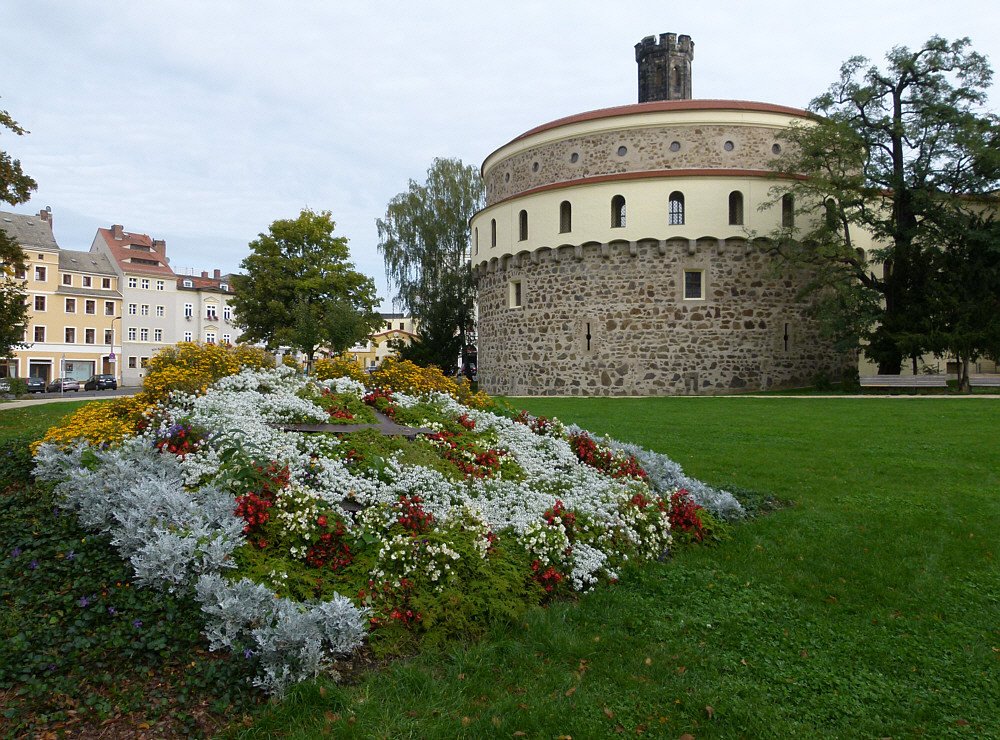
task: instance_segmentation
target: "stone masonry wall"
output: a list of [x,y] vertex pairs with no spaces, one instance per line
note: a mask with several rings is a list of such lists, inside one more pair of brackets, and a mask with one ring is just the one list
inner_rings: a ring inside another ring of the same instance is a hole
[[[521,257],[511,257],[478,270],[480,387],[492,394],[525,395],[632,395],[721,394],[807,385],[818,371],[837,378],[855,359],[833,351],[795,297],[804,276],[774,274],[769,255],[741,240],[719,241],[706,238],[692,249],[685,240],[629,242],[541,251]],[[705,300],[687,301],[682,298],[684,270],[705,269]],[[509,308],[510,281],[521,281],[522,308]]]
[[[765,126],[738,125],[662,125],[650,127],[634,127],[582,137],[568,138],[519,152],[499,162],[487,171],[484,178],[487,206],[534,188],[592,176],[676,169],[724,169],[767,170],[782,146],[776,140],[777,129]],[[727,141],[733,146],[727,150]]]

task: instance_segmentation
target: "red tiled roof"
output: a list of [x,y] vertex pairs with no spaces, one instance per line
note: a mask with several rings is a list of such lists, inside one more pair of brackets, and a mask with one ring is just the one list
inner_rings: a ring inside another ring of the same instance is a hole
[[[147,235],[124,232],[121,240],[115,239],[110,229],[100,228],[98,233],[104,241],[116,261],[124,272],[148,275],[175,277],[175,274],[168,264],[164,253],[159,249],[155,248],[153,239]],[[158,261],[156,265],[129,262],[132,258]],[[151,251],[142,251],[128,249],[133,244],[139,246],[148,247]]]
[[680,100],[676,101],[657,101],[606,108],[573,115],[540,125],[516,137],[513,142],[536,133],[574,123],[591,120],[641,113],[650,113],[670,111],[721,110],[755,111],[777,113],[804,118],[813,115],[806,111],[791,107],[751,101],[713,100]]
[[[204,289],[209,288],[218,290],[221,283],[226,283],[229,287],[229,292],[233,292],[231,280],[227,276],[217,279],[182,275],[177,278],[178,288],[190,290],[193,289]],[[192,288],[182,285],[185,280],[192,282]]]

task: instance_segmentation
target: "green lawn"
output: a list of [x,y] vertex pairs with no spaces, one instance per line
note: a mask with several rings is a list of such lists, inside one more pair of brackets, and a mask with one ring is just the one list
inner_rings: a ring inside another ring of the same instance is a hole
[[518,628],[499,630],[482,642],[398,663],[352,686],[304,687],[240,737],[312,737],[324,732],[350,737],[597,737],[623,735],[718,737],[1000,737],[1000,572],[997,561],[1000,496],[1000,405],[993,399],[660,398],[656,399],[517,399],[515,405],[666,452],[690,473],[718,486],[737,486],[794,500],[796,505],[734,529],[732,539],[717,548],[686,552],[670,562],[627,575],[616,587],[528,615]]
[[[326,681],[298,687],[279,705],[254,709],[252,726],[230,730],[231,737],[545,738],[627,736],[717,738],[1000,737],[1000,570],[997,565],[1000,509],[1000,398],[833,399],[777,398],[517,399],[514,405],[662,451],[684,465],[688,473],[720,487],[747,489],[793,501],[794,505],[737,527],[720,547],[687,550],[668,562],[625,574],[617,586],[526,614],[520,625],[495,627],[485,640],[395,662],[342,685]],[[0,435],[9,430],[12,411],[0,412]]]

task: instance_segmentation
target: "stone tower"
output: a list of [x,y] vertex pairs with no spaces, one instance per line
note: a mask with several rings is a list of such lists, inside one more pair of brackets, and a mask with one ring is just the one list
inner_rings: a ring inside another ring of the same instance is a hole
[[694,45],[689,35],[660,34],[658,42],[655,36],[646,37],[634,47],[638,68],[638,103],[665,100],[687,100],[692,98],[691,65],[694,55]]

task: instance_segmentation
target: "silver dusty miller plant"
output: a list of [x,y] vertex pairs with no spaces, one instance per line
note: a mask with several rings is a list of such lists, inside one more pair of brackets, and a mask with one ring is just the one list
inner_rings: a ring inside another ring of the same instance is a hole
[[194,590],[207,618],[205,631],[212,649],[243,649],[246,656],[256,658],[261,669],[253,684],[269,693],[279,694],[291,684],[330,669],[333,654],[346,653],[362,643],[365,633],[365,613],[339,595],[329,602],[297,603],[287,599],[276,599],[272,591],[245,578],[233,584],[219,574],[234,565],[230,554],[244,543],[243,521],[234,515],[234,497],[213,486],[185,490],[180,464],[175,458],[155,452],[142,438],[133,438],[117,448],[102,450],[84,443],[64,450],[50,444],[41,445],[36,455],[36,478],[56,482],[55,491],[75,513],[83,527],[105,534],[134,569],[136,584],[171,592]]

